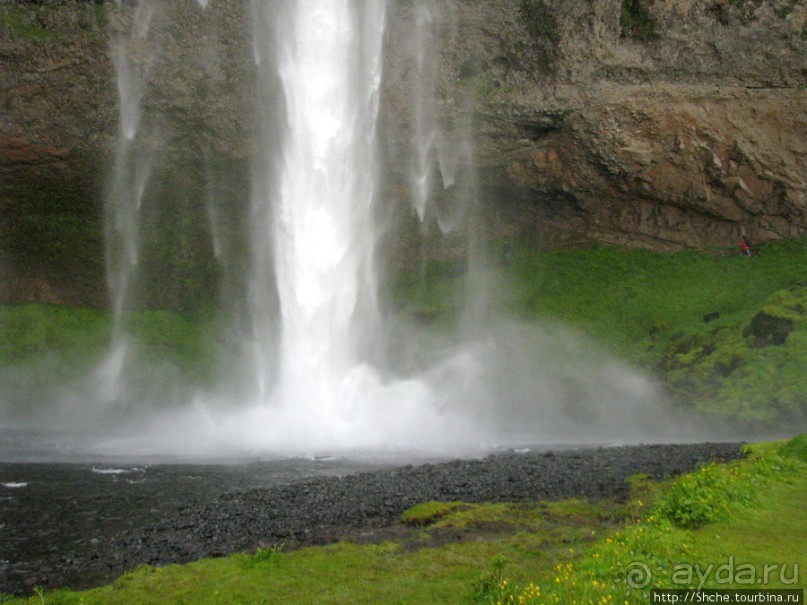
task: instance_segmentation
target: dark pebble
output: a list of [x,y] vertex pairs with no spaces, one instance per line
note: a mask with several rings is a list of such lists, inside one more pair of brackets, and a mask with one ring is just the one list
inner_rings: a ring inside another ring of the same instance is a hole
[[702,443],[698,444],[647,445],[529,453],[509,453],[489,456],[480,460],[460,460],[441,464],[409,465],[392,470],[360,473],[339,477],[316,477],[285,485],[224,494],[176,509],[175,514],[163,514],[154,524],[92,539],[95,552],[79,555],[65,553],[0,565],[0,591],[17,594],[29,594],[33,586],[85,588],[110,582],[120,574],[143,563],[163,565],[252,550],[261,545],[283,544],[287,546],[323,543],[360,530],[383,527],[397,521],[403,511],[417,503],[433,500],[458,500],[481,503],[486,502],[552,500],[572,497],[621,498],[629,495],[625,479],[639,472],[658,479],[691,470],[701,463],[713,460],[725,461],[742,456],[739,443]]

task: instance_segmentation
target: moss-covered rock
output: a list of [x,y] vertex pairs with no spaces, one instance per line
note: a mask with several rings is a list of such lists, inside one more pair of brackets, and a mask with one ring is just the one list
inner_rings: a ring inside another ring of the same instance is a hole
[[774,316],[762,311],[753,318],[750,325],[743,331],[743,335],[747,337],[751,335],[754,339],[754,347],[762,347],[770,345],[780,345],[785,343],[787,337],[793,329],[794,325],[793,321],[788,318]]
[[745,328],[737,323],[725,325],[704,333],[682,335],[674,339],[663,354],[659,364],[660,373],[671,390],[682,403],[694,405],[704,411],[751,421],[774,423],[804,418],[807,412],[807,330],[804,323],[807,290],[801,285],[775,292]]

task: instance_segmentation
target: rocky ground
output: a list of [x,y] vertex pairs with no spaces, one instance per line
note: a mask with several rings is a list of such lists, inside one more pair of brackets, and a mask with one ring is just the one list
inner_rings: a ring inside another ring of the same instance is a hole
[[[108,582],[123,572],[140,564],[162,565],[282,544],[287,548],[304,545],[319,544],[360,535],[367,541],[399,522],[402,512],[415,504],[431,500],[481,502],[547,500],[581,496],[597,499],[625,497],[629,491],[624,479],[639,472],[658,478],[686,472],[711,459],[723,461],[741,456],[740,443],[705,443],[672,445],[652,445],[498,454],[481,459],[462,460],[335,476],[317,476],[267,487],[247,489],[177,502],[170,485],[162,485],[160,509],[151,509],[151,520],[140,524],[103,524],[103,512],[116,508],[111,494],[103,510],[64,510],[64,503],[17,513],[18,525],[31,533],[47,533],[54,523],[66,523],[69,516],[95,516],[107,531],[72,540],[59,540],[58,533],[41,536],[42,553],[29,548],[25,560],[0,561],[0,592],[27,593],[34,587],[87,587]],[[7,544],[16,524],[6,522],[2,529]],[[128,500],[135,509],[139,504],[121,493],[117,500]],[[25,514],[39,518],[20,521]]]

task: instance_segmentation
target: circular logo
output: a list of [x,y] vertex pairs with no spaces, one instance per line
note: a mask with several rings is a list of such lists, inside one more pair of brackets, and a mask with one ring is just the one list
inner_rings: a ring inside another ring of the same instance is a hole
[[640,590],[648,586],[652,580],[652,571],[646,563],[641,561],[634,561],[625,566],[625,583],[629,588]]
[[[625,577],[619,578],[615,581],[615,586],[624,582],[625,590],[624,595],[629,597],[632,591],[640,592],[645,599],[650,595],[646,592],[642,591],[653,582],[654,569],[650,566],[654,563],[654,556],[649,553],[644,556],[638,555],[633,551],[630,552],[631,561],[627,563],[617,562],[617,565],[622,568]],[[662,571],[663,567],[657,564],[654,570]]]

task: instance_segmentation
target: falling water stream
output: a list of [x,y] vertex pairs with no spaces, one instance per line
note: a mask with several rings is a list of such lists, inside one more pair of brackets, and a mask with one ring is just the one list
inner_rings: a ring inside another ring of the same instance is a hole
[[[437,29],[442,13],[426,0],[413,2],[411,204],[420,222],[436,221],[442,234],[463,233],[468,258],[467,289],[459,335],[421,334],[383,309],[376,249],[385,232],[377,222],[383,173],[378,133],[388,7],[385,1],[322,0],[271,2],[253,0],[249,7],[255,75],[254,132],[247,228],[249,270],[238,327],[238,389],[177,390],[171,374],[157,382],[132,359],[124,316],[134,303],[140,271],[140,208],[150,184],[160,130],[145,120],[144,105],[154,65],[163,58],[154,26],[170,20],[161,3],[143,0],[127,8],[129,20],[112,45],[119,92],[120,124],[107,197],[107,261],[114,325],[109,353],[90,379],[91,386],[62,406],[64,417],[75,416],[101,436],[82,445],[93,451],[141,454],[213,455],[296,454],[342,451],[456,451],[541,442],[624,441],[629,434],[647,438],[646,428],[663,426],[654,407],[661,397],[655,386],[581,337],[551,326],[526,326],[490,319],[487,303],[493,284],[481,249],[478,202],[470,123],[448,138],[440,123],[435,96]],[[210,180],[202,186],[214,257],[220,261],[226,247],[218,228],[221,188]],[[133,394],[132,384],[153,386],[156,404]],[[215,2],[200,0],[195,8],[204,18],[216,9]],[[197,159],[210,172],[212,140]],[[431,199],[437,189],[452,203],[438,209]]]
[[[258,259],[266,255],[264,248],[271,245],[275,266],[274,276],[257,264],[253,278],[257,283],[276,276],[280,307],[279,368],[276,384],[262,390],[262,397],[275,399],[278,406],[293,406],[309,417],[314,413],[337,422],[349,404],[350,374],[367,356],[366,344],[377,328],[376,284],[374,266],[373,204],[376,196],[375,128],[378,111],[385,9],[383,2],[357,4],[344,0],[329,0],[313,3],[291,3],[286,35],[278,40],[277,58],[285,105],[284,140],[280,157],[275,159],[271,141],[263,141],[260,160],[280,162],[276,201],[255,194],[253,205],[275,205],[272,213],[255,213],[270,219],[259,225],[253,243]],[[268,305],[258,300],[252,311],[260,318],[268,312]]]
[[118,32],[112,42],[112,55],[116,73],[119,104],[119,128],[113,163],[113,172],[107,186],[105,231],[107,275],[111,300],[113,320],[110,353],[96,372],[99,397],[104,402],[118,402],[123,394],[121,390],[130,344],[123,322],[124,313],[131,307],[140,258],[140,213],[145,193],[151,178],[153,155],[145,142],[144,133],[142,100],[147,91],[148,81],[159,50],[149,35],[158,7],[149,0],[143,0],[132,12],[127,26]]

